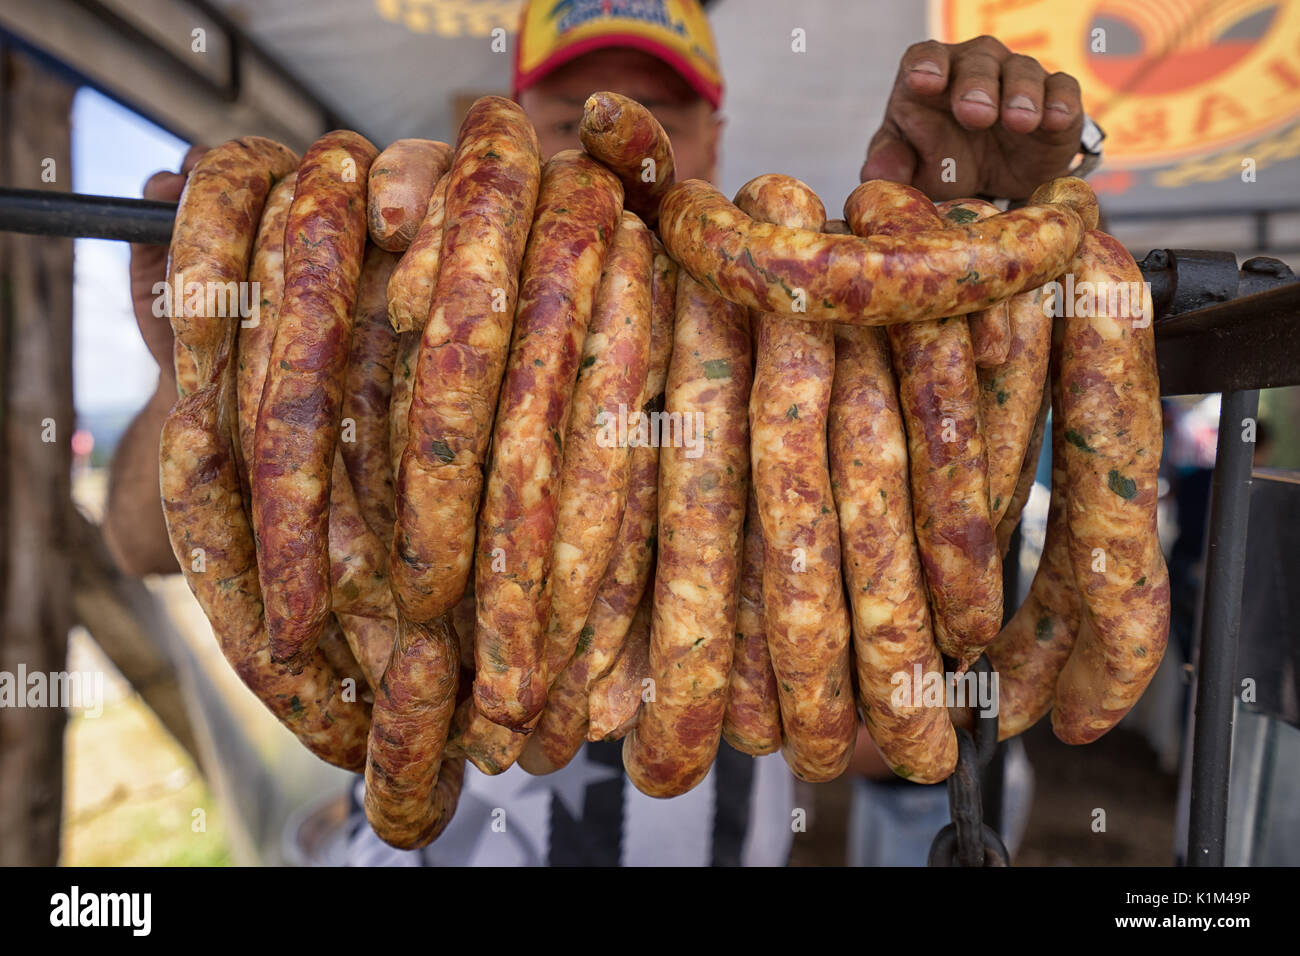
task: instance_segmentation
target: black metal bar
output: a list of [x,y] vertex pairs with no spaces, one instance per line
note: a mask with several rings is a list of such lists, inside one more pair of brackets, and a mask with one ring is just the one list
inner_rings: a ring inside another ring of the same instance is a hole
[[96,196],[49,191],[0,188],[0,231],[14,232],[51,236],[96,238],[165,245],[169,243],[177,208],[177,203],[151,200]]
[[1187,863],[1192,866],[1223,866],[1236,675],[1236,662],[1246,550],[1254,443],[1243,439],[1243,419],[1255,419],[1258,411],[1258,391],[1225,392],[1222,397],[1219,432],[1207,537],[1207,558],[1198,659]]

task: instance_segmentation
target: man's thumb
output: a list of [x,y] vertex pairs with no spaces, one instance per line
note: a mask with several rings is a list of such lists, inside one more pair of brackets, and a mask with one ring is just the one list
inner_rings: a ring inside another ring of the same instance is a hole
[[873,138],[860,173],[860,182],[878,179],[911,185],[918,161],[917,155],[913,148],[892,129],[882,128]]

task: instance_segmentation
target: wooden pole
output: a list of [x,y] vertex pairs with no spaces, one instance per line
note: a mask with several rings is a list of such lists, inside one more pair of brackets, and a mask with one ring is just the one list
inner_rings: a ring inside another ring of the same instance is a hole
[[[63,701],[46,699],[39,707],[30,675],[50,675],[66,669],[67,634],[73,621],[71,564],[69,560],[71,439],[75,423],[72,390],[72,327],[73,241],[6,234],[0,237],[0,412],[0,678],[7,678],[15,699],[0,708],[0,865],[52,865],[58,863],[63,795]],[[74,89],[23,54],[0,47],[0,183],[14,188],[71,189],[70,110]],[[28,677],[27,686],[15,686],[21,669]]]

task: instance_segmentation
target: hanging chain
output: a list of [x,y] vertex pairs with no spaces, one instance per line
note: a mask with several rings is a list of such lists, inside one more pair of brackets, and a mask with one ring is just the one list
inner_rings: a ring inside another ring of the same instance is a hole
[[[928,856],[928,865],[934,867],[960,866],[964,867],[1009,866],[1009,854],[997,831],[984,822],[980,775],[995,753],[998,740],[998,719],[996,711],[987,715],[972,707],[974,734],[962,728],[956,730],[958,745],[958,763],[947,783],[952,822],[944,826],[935,837]],[[982,655],[971,669],[981,675],[980,680],[987,680],[992,668],[986,658]]]

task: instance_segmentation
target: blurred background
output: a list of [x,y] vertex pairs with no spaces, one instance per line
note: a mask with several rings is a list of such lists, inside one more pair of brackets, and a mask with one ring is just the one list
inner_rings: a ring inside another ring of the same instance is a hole
[[[1273,256],[1300,267],[1300,3],[1289,0],[854,0],[718,0],[707,4],[726,80],[720,186],[727,195],[759,172],[784,172],[806,180],[834,211],[852,188],[907,45],[929,37],[952,43],[985,33],[1081,80],[1086,110],[1106,132],[1104,164],[1091,179],[1112,230],[1140,260],[1152,248],[1194,248]],[[479,94],[508,94],[518,0],[7,0],[0,10],[0,167],[5,185],[132,197],[155,170],[177,168],[188,144],[262,133],[301,151],[326,128],[355,128],[380,146],[411,135],[453,141],[461,114]],[[251,698],[225,664],[180,576],[136,582],[115,576],[78,520],[58,519],[45,542],[6,536],[9,601],[0,646],[6,663],[26,654],[18,599],[35,552],[71,542],[82,563],[46,567],[38,579],[77,589],[68,670],[106,670],[109,687],[100,716],[69,712],[66,731],[42,715],[9,714],[0,749],[0,773],[9,792],[59,794],[60,862],[93,864],[305,862],[329,857],[321,837],[337,819],[347,776],[314,760]],[[102,511],[106,464],[122,431],[153,390],[157,371],[137,332],[128,293],[126,244],[92,240],[37,240],[36,262],[5,236],[1,271],[52,315],[69,314],[70,342],[54,336],[45,351],[0,357],[19,367],[9,385],[57,418],[70,402],[77,433],[67,445],[72,498],[90,526]],[[1121,731],[1088,748],[1069,751],[1040,726],[1026,738],[1035,798],[1021,813],[1021,863],[1172,863],[1178,825],[1175,806],[1190,635]],[[1168,403],[1170,493],[1162,533],[1171,547],[1179,535],[1177,490],[1213,467],[1216,397],[1195,396]],[[795,840],[795,863],[842,863],[848,782],[816,788],[817,824]],[[1300,397],[1293,388],[1265,391],[1260,409],[1270,439],[1256,464],[1300,468]],[[1059,823],[1121,793],[1117,840],[1088,841]],[[65,736],[62,765],[54,768],[11,742],[22,726]],[[1023,583],[1032,576],[1046,508],[1041,486],[1026,513]],[[32,394],[31,361],[72,384],[66,396]],[[0,800],[0,836],[20,823],[16,802]],[[1268,747],[1295,753],[1294,728],[1282,726]],[[67,274],[71,295],[24,277]],[[1256,844],[1235,836],[1238,861],[1255,860]],[[496,29],[507,31],[506,53],[491,49]],[[36,178],[45,158],[55,159],[54,178]],[[805,31],[806,52],[791,49],[794,30]]]

